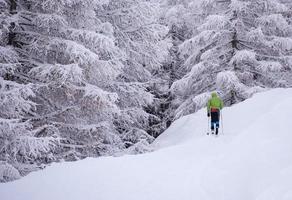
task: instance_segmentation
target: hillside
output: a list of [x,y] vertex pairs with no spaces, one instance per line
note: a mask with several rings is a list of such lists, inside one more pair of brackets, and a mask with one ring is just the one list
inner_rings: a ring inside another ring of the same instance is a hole
[[120,157],[112,157],[90,158],[80,161],[55,164],[41,171],[34,172],[15,182],[0,184],[1,199],[6,200],[136,200],[282,200],[292,199],[292,133],[291,129],[292,89],[277,89],[257,94],[252,98],[234,106],[223,109],[223,119],[224,131],[219,137],[207,136],[207,119],[205,109],[193,114],[184,117],[178,120],[156,140],[153,146],[154,152],[139,155],[128,155]]

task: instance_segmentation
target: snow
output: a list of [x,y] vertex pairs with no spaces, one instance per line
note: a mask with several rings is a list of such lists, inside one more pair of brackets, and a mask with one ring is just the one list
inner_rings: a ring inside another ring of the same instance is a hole
[[207,136],[207,120],[205,108],[194,114],[183,117],[177,121],[157,139],[153,145],[156,150],[150,153],[138,155],[128,155],[120,157],[89,158],[81,161],[55,164],[42,171],[34,172],[15,182],[0,184],[1,199],[6,200],[102,200],[235,200],[292,200],[292,134],[291,129],[292,89],[275,89],[254,95],[254,97],[232,107],[226,108],[222,111],[224,130],[219,137]]

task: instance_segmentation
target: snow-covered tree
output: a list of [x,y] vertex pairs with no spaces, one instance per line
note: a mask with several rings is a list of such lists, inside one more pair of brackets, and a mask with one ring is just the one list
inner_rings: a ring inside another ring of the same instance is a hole
[[1,64],[0,73],[0,143],[0,182],[13,180],[19,178],[21,174],[25,173],[24,166],[27,165],[25,170],[32,170],[31,162],[35,165],[39,164],[50,158],[50,156],[55,147],[58,142],[55,137],[42,137],[38,136],[38,130],[33,128],[31,121],[29,120],[29,116],[33,114],[35,110],[35,103],[29,99],[35,95],[33,91],[34,84],[25,84],[17,75],[23,68],[21,56],[18,51],[20,46],[20,44],[17,38],[17,32],[20,28],[17,10],[16,1],[10,0],[12,1],[0,1],[0,66]]
[[202,23],[202,21],[209,13],[213,12],[219,8],[213,6],[210,1],[200,0],[162,0],[161,4],[162,10],[161,17],[163,22],[170,28],[170,32],[174,38],[179,39],[181,42],[193,36],[191,35],[197,34],[197,26]]
[[283,87],[291,85],[285,77],[291,70],[291,47],[292,29],[288,19],[283,13],[287,12],[288,8],[283,4],[277,1],[267,0],[242,0],[220,1],[213,0],[204,2],[211,7],[217,7],[218,9],[211,12],[197,29],[198,33],[180,45],[179,51],[181,58],[185,60],[183,68],[188,72],[183,78],[175,82],[172,87],[172,92],[176,97],[175,104],[179,107],[176,113],[176,117],[187,114],[196,110],[202,105],[201,98],[194,98],[199,95],[204,96],[206,101],[209,91],[218,90],[227,104],[232,104],[250,97],[254,93],[270,87]]
[[71,160],[92,156],[111,154],[123,148],[123,144],[114,125],[114,119],[120,112],[117,105],[118,95],[108,90],[123,68],[123,53],[116,47],[110,23],[103,23],[96,18],[94,9],[100,2],[91,0],[83,1],[28,0],[21,2],[24,29],[20,34],[21,40],[25,43],[21,50],[25,53],[28,60],[27,64],[29,68],[27,75],[36,85],[35,89],[36,115],[32,116],[33,123],[40,131],[42,135],[58,135],[60,142],[55,156],[57,160],[61,158]]
[[110,155],[123,151],[129,153],[139,153],[151,150],[148,145],[166,128],[173,119],[195,111],[204,107],[211,91],[217,90],[228,105],[244,100],[256,92],[274,87],[292,87],[292,20],[291,5],[289,1],[282,0],[127,0],[0,0],[0,109],[0,181],[7,181],[15,179],[36,167],[53,161],[66,160],[74,160],[90,156]]
[[[163,0],[161,5],[163,9],[161,20],[162,23],[167,25],[170,30],[168,34],[172,41],[172,47],[170,50],[171,59],[166,63],[164,69],[165,69],[163,73],[167,75],[166,78],[170,89],[174,82],[181,79],[186,74],[189,72],[189,69],[185,67],[185,58],[182,56],[180,56],[180,45],[187,40],[191,38],[199,33],[198,26],[203,23],[204,19],[211,13],[213,13],[217,11],[219,7],[214,5],[213,6],[211,1],[198,0],[194,1],[190,0],[178,0],[174,1],[168,0]],[[176,94],[172,92],[168,92],[166,96],[165,103],[163,107],[165,107],[165,118],[168,125],[172,122],[175,114],[181,111],[176,111],[177,107],[182,103],[183,99],[178,99]],[[179,107],[185,107],[183,105]]]
[[122,77],[126,80],[137,81],[148,81],[151,77],[151,73],[156,70],[159,65],[164,62],[168,52],[168,41],[163,39],[168,31],[167,27],[159,24],[158,21],[160,14],[159,2],[143,0],[139,1],[135,0],[110,0],[109,3],[101,8],[97,9],[97,15],[105,21],[109,22],[113,25],[116,39],[118,46],[124,50],[128,58],[126,70],[127,70],[127,77]]
[[[18,76],[31,87],[31,91],[26,93],[26,98],[33,103],[33,112],[25,112],[30,123],[27,127],[35,136],[45,138],[54,138],[57,142],[49,161],[56,161],[61,159],[73,160],[90,156],[106,155],[113,154],[126,148],[134,146],[127,151],[142,152],[147,149],[146,145],[153,141],[153,137],[149,135],[155,128],[149,126],[158,118],[148,110],[153,103],[155,98],[149,89],[153,80],[153,73],[160,68],[168,53],[168,44],[164,37],[167,32],[167,28],[157,23],[158,17],[158,4],[146,1],[111,1],[79,0],[75,1],[35,0],[14,1],[17,20],[13,34],[15,41],[19,42],[15,48],[21,60],[21,70],[16,71]],[[118,15],[121,9],[123,15]],[[107,12],[112,12],[109,16]]]
[[[141,1],[133,0],[111,0],[105,5],[101,6],[96,10],[97,14],[103,22],[112,23],[117,46],[125,52],[126,61],[123,70],[112,90],[118,93],[120,97],[119,105],[122,113],[122,118],[118,119],[116,123],[119,124],[120,132],[127,137],[132,134],[135,137],[140,134],[143,138],[148,133],[155,137],[159,131],[153,124],[158,123],[159,119],[153,111],[153,106],[156,102],[153,85],[158,81],[154,79],[154,75],[160,70],[168,55],[168,49],[170,45],[169,41],[165,37],[168,31],[167,27],[159,24],[160,9],[159,2],[142,0]],[[147,141],[153,140],[153,138],[147,136]]]

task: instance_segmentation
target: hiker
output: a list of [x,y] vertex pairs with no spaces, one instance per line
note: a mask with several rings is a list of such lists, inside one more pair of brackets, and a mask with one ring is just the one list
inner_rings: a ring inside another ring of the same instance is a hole
[[[220,111],[223,107],[223,101],[218,96],[216,92],[213,92],[211,95],[213,96],[208,100],[207,107],[207,116],[210,117],[211,117],[211,131],[213,135],[214,133],[217,135],[218,135],[219,128],[220,112]],[[215,128],[215,132],[214,130]]]

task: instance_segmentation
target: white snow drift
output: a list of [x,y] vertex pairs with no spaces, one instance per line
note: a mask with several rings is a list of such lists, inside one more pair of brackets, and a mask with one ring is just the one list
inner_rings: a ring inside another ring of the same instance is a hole
[[195,114],[184,117],[178,120],[163,134],[157,139],[154,145],[157,150],[151,153],[133,156],[92,158],[77,162],[55,164],[42,171],[35,172],[17,181],[0,185],[0,200],[7,200],[139,200],[285,200],[292,200],[292,123],[291,119],[292,105],[292,89],[278,89],[256,95],[252,98],[232,107],[223,109],[224,134],[217,137],[206,135],[207,127],[207,119],[205,109]]

